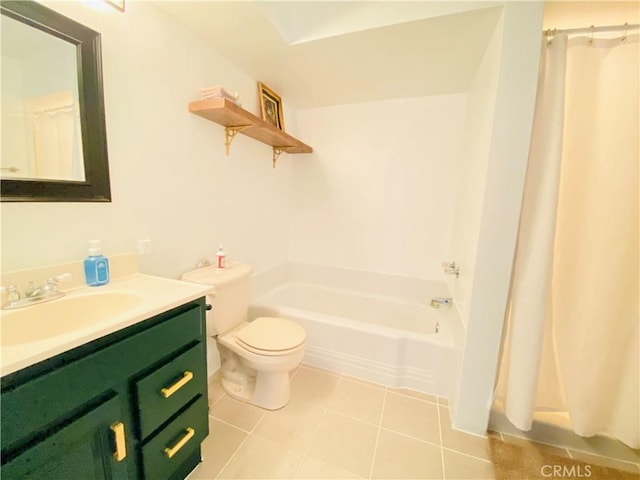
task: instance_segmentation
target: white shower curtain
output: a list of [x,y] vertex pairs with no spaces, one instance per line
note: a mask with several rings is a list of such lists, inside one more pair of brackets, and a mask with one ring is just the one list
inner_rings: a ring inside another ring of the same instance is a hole
[[579,435],[590,436],[602,433],[618,438],[631,447],[640,448],[639,267],[639,198],[638,194],[639,134],[639,38],[637,34],[626,38],[606,39],[571,38],[559,34],[543,50],[539,87],[511,292],[511,299],[496,398],[503,403],[506,415],[516,427],[529,431],[535,411],[567,412],[572,428]]
[[79,106],[72,91],[60,91],[42,96],[28,99],[25,103],[27,114],[29,119],[28,130],[28,135],[31,139],[32,170],[29,174],[33,177],[56,180],[84,180],[84,168],[80,122]]

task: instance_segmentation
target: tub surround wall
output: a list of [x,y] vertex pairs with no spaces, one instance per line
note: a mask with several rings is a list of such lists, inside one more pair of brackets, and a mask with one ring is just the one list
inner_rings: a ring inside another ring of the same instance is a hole
[[424,278],[388,274],[306,263],[296,262],[288,262],[289,279],[302,283],[325,285],[345,291],[391,298],[401,299],[418,304],[428,304],[432,295],[439,296],[449,295],[444,283]]
[[[288,260],[288,235],[290,212],[291,157],[283,153],[275,170],[271,168],[271,149],[248,138],[237,137],[227,159],[224,154],[224,129],[187,112],[188,102],[199,98],[201,87],[220,84],[232,91],[239,91],[244,108],[257,112],[257,82],[221,56],[204,41],[154,7],[152,2],[129,2],[124,14],[102,2],[44,2],[46,6],[101,33],[107,134],[113,203],[2,203],[2,272],[79,260],[87,255],[87,239],[100,238],[106,256],[125,251],[137,251],[137,240],[148,238],[152,240],[152,254],[139,257],[141,272],[175,278],[193,268],[201,257],[213,258],[219,243],[223,243],[229,257],[246,260],[259,272]],[[295,120],[286,110],[288,131],[295,132]]]
[[296,200],[292,214],[290,261],[321,264],[352,269],[426,278],[441,278],[440,262],[446,258],[451,238],[458,167],[459,144],[463,133],[465,110],[465,93],[297,110],[298,131],[314,148],[313,161],[296,162],[293,168],[293,195]]

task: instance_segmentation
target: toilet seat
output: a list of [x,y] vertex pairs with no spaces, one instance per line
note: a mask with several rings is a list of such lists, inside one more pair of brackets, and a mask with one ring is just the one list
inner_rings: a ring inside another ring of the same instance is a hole
[[296,323],[290,320],[274,317],[260,317],[249,323],[236,334],[236,342],[243,348],[254,353],[262,355],[282,355],[296,349],[305,342],[306,334],[304,329]]

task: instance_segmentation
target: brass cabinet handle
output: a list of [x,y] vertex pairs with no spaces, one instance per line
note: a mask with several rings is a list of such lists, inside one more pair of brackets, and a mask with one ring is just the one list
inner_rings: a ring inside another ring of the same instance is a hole
[[195,430],[191,427],[187,427],[185,435],[171,448],[164,448],[164,451],[168,458],[172,458],[195,434]]
[[111,425],[111,429],[114,434],[115,440],[115,451],[113,455],[117,462],[121,462],[126,456],[125,431],[123,422],[118,422]]
[[175,383],[169,387],[163,388],[161,389],[161,393],[164,398],[168,398],[181,388],[191,380],[193,379],[193,373],[189,371],[185,371],[182,378]]

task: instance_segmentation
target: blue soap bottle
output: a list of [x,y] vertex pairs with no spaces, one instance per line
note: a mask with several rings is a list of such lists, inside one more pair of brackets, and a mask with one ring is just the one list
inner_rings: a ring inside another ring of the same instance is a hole
[[84,261],[84,267],[86,283],[90,286],[99,286],[107,284],[109,281],[109,268],[108,259],[102,255],[99,240],[90,240],[88,245],[90,245],[88,257]]

